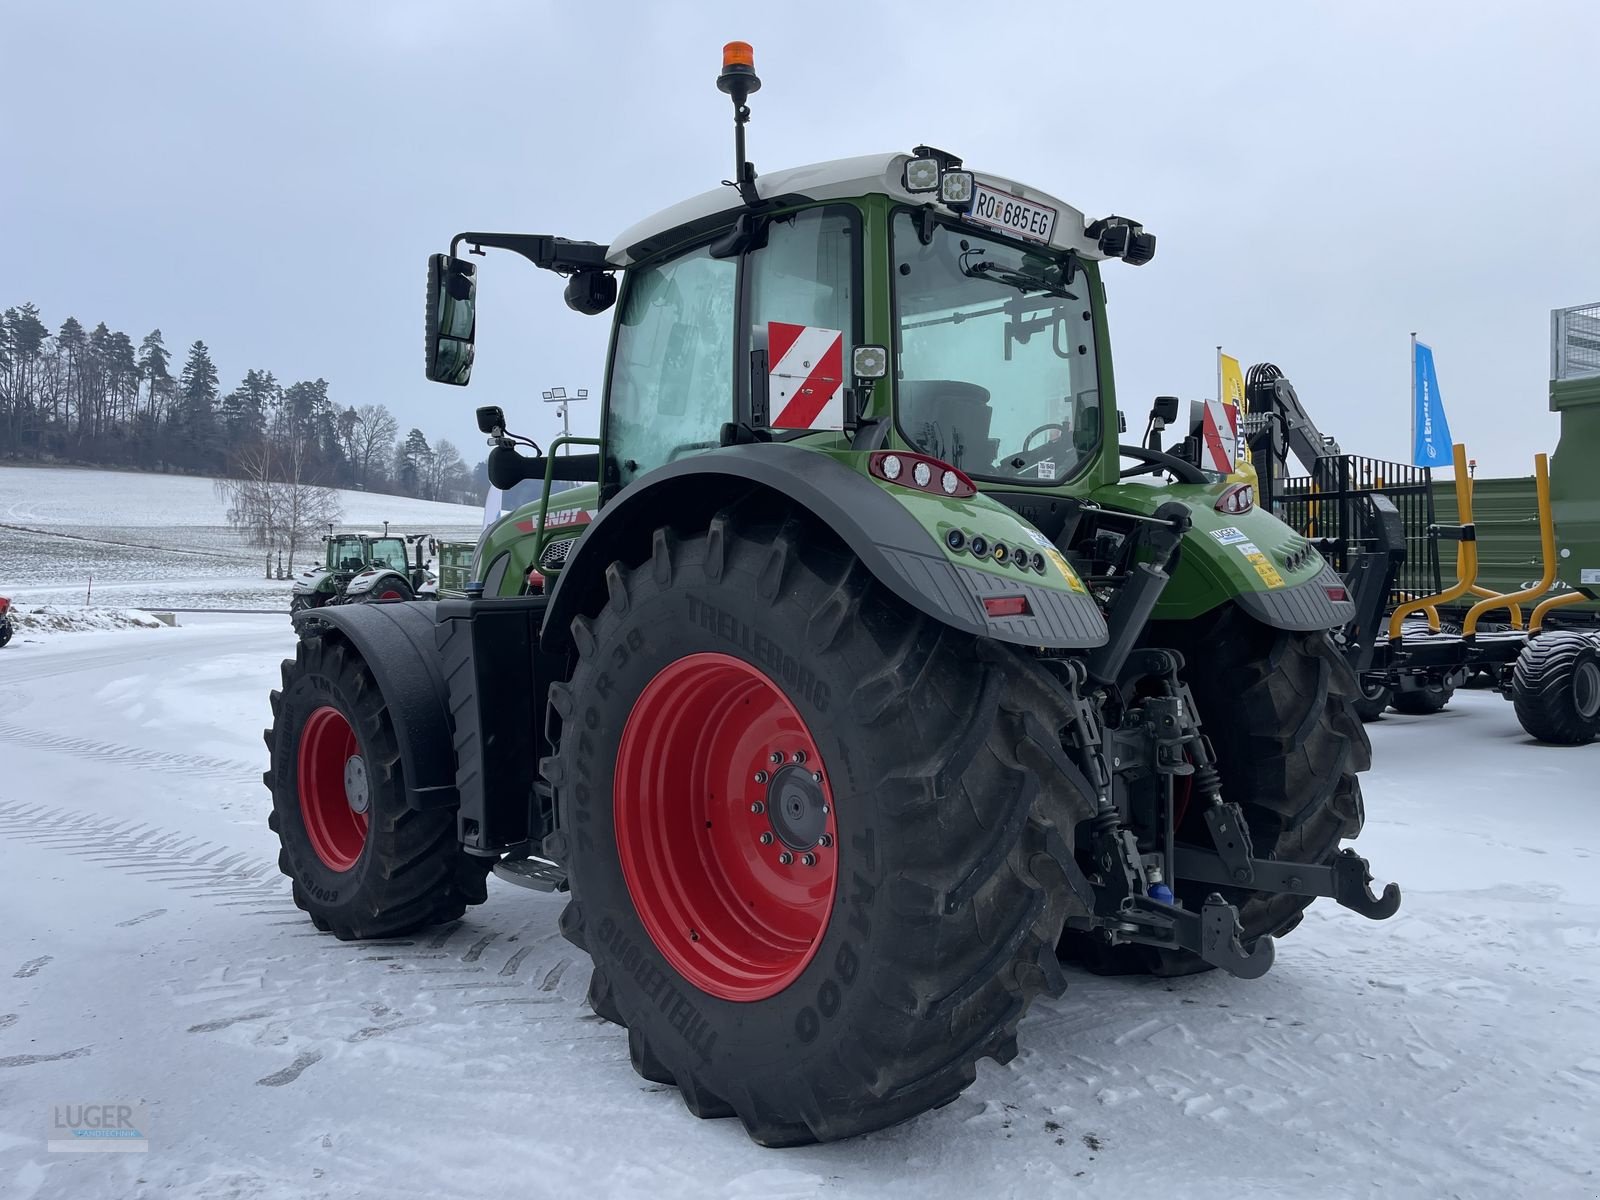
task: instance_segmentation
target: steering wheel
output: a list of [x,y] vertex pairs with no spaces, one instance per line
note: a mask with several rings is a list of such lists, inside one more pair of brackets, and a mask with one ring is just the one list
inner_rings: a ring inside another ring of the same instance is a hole
[[1119,455],[1140,460],[1144,465],[1121,471],[1118,477],[1124,479],[1140,475],[1157,473],[1164,471],[1171,473],[1178,482],[1203,485],[1210,482],[1202,471],[1192,463],[1165,452],[1152,450],[1142,446],[1125,444],[1118,447]]
[[1020,453],[1026,453],[1029,449],[1034,438],[1038,435],[1055,431],[1064,435],[1067,427],[1062,423],[1047,423],[1037,427],[1025,437]]

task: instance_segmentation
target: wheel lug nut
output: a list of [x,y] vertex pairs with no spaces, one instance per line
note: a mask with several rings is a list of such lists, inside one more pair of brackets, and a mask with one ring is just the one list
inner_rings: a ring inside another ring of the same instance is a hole
[[764,784],[768,782],[770,777],[765,770],[758,770],[754,776],[754,781],[759,784]]
[[825,848],[831,846],[833,842],[832,836],[824,832],[817,841],[820,846]]
[[810,867],[815,865],[816,861],[815,855],[811,853],[805,853],[802,857],[801,861],[804,866]]
[[805,750],[796,750],[792,756],[792,761],[798,764],[806,761],[807,756]]
[[821,807],[821,811],[824,815],[828,814],[831,810],[829,804],[823,804]]
[[816,783],[821,783],[823,778],[821,772],[812,772],[811,777],[812,781]]
[[764,832],[759,835],[759,840],[762,845],[769,845],[773,840],[773,836],[771,832]]
[[772,751],[769,756],[770,763],[774,765],[781,765],[784,761],[782,753],[777,751]]
[[763,802],[759,801],[756,801],[751,804],[750,809],[751,813],[759,815],[765,811],[765,806]]
[[793,857],[791,853],[787,851],[783,851],[778,855],[778,860],[781,865],[788,865],[793,861]]

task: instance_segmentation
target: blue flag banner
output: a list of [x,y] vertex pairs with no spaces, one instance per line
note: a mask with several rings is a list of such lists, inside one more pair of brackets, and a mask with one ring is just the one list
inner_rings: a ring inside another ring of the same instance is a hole
[[1425,467],[1444,467],[1451,465],[1453,444],[1439,390],[1432,349],[1417,341],[1414,345],[1413,412],[1413,465]]

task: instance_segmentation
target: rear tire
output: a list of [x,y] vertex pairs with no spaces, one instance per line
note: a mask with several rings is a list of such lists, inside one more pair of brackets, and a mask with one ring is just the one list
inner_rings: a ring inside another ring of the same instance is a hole
[[419,811],[407,807],[402,762],[390,717],[374,677],[354,648],[337,637],[311,636],[298,641],[295,659],[282,664],[283,689],[270,693],[274,724],[265,733],[272,766],[263,778],[273,796],[268,825],[280,837],[279,869],[292,880],[294,903],[309,914],[317,928],[343,939],[388,937],[460,917],[468,906],[486,900],[486,876],[493,860],[465,854],[458,845],[454,809]]
[[1526,732],[1542,742],[1565,745],[1586,745],[1600,735],[1600,640],[1588,635],[1565,631],[1548,631],[1530,640],[1515,662],[1511,692],[1517,717]]
[[357,603],[395,602],[415,600],[415,595],[409,583],[398,578],[381,580],[358,598]]
[[[589,996],[597,1015],[628,1027],[631,1062],[644,1079],[674,1084],[697,1117],[738,1116],[755,1141],[774,1147],[833,1140],[879,1129],[951,1101],[974,1080],[977,1059],[1011,1060],[1018,1022],[1037,993],[1059,994],[1065,983],[1054,952],[1072,897],[1054,853],[1069,854],[1074,826],[1094,811],[1087,784],[1061,751],[1058,735],[1070,712],[1048,673],[1010,649],[951,631],[901,605],[823,531],[774,520],[738,529],[725,514],[692,538],[657,529],[649,561],[607,570],[609,599],[597,617],[572,622],[577,663],[571,682],[552,687],[560,750],[546,766],[561,812],[560,844],[573,893],[561,929],[595,960]],[[809,744],[805,761],[827,784],[829,843],[803,848],[774,814],[789,802],[776,773],[761,733],[763,704],[793,712],[780,752]],[[803,903],[764,865],[787,846],[818,861],[795,870]],[[700,668],[725,671],[730,688],[696,691]],[[689,861],[699,890],[674,885],[671,861]],[[747,936],[736,953],[738,936],[781,929],[786,943]],[[656,838],[671,855],[639,848]],[[764,819],[778,835],[761,843]]]
[[[1240,803],[1250,828],[1256,858],[1326,864],[1336,854],[1341,840],[1358,836],[1365,819],[1358,773],[1370,767],[1370,743],[1354,708],[1360,689],[1351,668],[1325,631],[1291,632],[1263,626],[1231,604],[1191,622],[1152,624],[1144,642],[1178,649],[1187,661],[1181,675],[1192,691],[1203,727],[1213,746],[1223,784],[1223,799]],[[1197,912],[1209,892],[1218,890],[1238,907],[1247,949],[1264,936],[1282,937],[1298,924],[1313,898],[1184,882],[1174,888],[1186,907]],[[1063,954],[1102,974],[1187,975],[1212,968],[1192,953],[1139,945],[1108,946],[1076,933],[1063,942]],[[1213,844],[1197,804],[1191,804],[1178,831],[1181,839],[1202,847]]]

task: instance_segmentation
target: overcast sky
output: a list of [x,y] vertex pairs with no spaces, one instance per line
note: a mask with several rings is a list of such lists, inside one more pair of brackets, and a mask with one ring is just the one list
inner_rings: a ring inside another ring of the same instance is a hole
[[[570,4],[427,2],[0,2],[0,230],[0,307],[32,299],[53,329],[69,314],[140,336],[159,325],[174,352],[203,337],[229,388],[252,366],[273,369],[281,381],[326,377],[339,405],[385,402],[402,420],[481,458],[472,406],[499,402],[516,428],[544,439],[556,423],[539,390],[601,385],[607,321],[567,311],[557,278],[493,253],[481,269],[478,366],[468,391],[426,383],[421,350],[425,257],[463,228],[542,232],[606,242],[636,219],[727,178],[731,153],[729,103],[713,86],[724,40],[751,40],[765,88],[752,99],[751,158],[763,169],[931,143],[1059,196],[1094,216],[1116,211],[1144,221],[1161,242],[1152,265],[1106,270],[1119,398],[1133,425],[1155,394],[1214,395],[1214,348],[1283,367],[1322,426],[1353,453],[1408,456],[1410,331],[1434,345],[1450,426],[1488,474],[1525,473],[1558,432],[1547,406],[1550,309],[1600,299],[1600,113],[1593,86],[1600,6],[1592,3],[1062,4]],[[592,432],[598,406],[574,410],[575,431]]]

